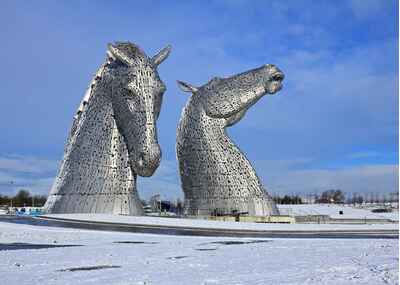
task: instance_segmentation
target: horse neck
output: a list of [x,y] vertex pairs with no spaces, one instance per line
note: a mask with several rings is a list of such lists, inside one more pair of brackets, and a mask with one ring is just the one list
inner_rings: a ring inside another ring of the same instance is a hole
[[[219,164],[218,160],[212,158],[222,156],[227,157],[235,157],[236,159],[225,165],[228,170],[229,175],[234,175],[238,174],[238,169],[246,169],[247,172],[255,172],[252,166],[247,158],[229,136],[226,131],[226,123],[225,119],[216,118],[212,118],[206,115],[205,111],[200,104],[191,98],[185,108],[183,112],[179,126],[177,140],[177,154],[183,161],[190,160],[193,153],[197,153],[198,157],[202,157],[211,164]],[[239,166],[239,159],[241,162]]]
[[178,140],[192,141],[188,145],[196,145],[202,142],[202,150],[207,149],[212,149],[214,144],[233,144],[230,139],[225,130],[225,119],[217,118],[212,118],[207,115],[200,102],[192,97],[184,109],[179,126],[178,133]]
[[[111,144],[115,142],[115,138],[118,134],[113,115],[112,103],[99,91],[92,93],[89,99],[85,104],[83,111],[75,118],[71,130],[69,146],[69,152],[76,155],[83,154],[87,155],[92,159],[98,159],[110,156],[107,152],[111,146]],[[88,158],[78,156],[78,159],[84,160]]]

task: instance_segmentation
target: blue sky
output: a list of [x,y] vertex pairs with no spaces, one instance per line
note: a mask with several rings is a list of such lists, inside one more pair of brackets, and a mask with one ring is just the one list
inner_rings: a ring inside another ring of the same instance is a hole
[[167,199],[182,196],[175,156],[175,135],[180,113],[189,95],[178,90],[176,83],[177,79],[201,86],[214,76],[227,76],[270,63],[276,64],[285,74],[284,88],[277,95],[263,98],[250,110],[242,121],[228,130],[230,135],[251,160],[268,191],[274,194],[315,192],[332,188],[339,188],[347,192],[392,192],[398,190],[398,1],[391,0],[285,1],[23,1],[0,1],[0,59],[2,63],[0,91],[1,96],[0,129],[0,193],[11,193],[20,188],[25,188],[37,193],[47,194],[57,171],[72,118],[92,76],[103,61],[107,42],[128,40],[139,44],[150,56],[169,43],[173,48],[169,58],[159,68],[160,75],[167,88],[158,125],[159,139],[163,153],[163,162],[154,177],[139,179],[139,191],[143,198],[159,192]]

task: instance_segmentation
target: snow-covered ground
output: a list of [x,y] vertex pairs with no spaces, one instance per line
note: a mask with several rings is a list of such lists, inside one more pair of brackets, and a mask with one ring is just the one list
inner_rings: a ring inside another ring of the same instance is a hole
[[104,214],[51,214],[43,216],[44,217],[72,220],[115,223],[153,225],[180,227],[202,228],[213,229],[222,229],[272,231],[311,231],[316,230],[321,231],[328,230],[326,231],[357,230],[399,230],[399,224],[284,224],[262,223],[255,223],[216,221],[197,219],[169,218],[161,217],[137,216],[127,216]]
[[[293,216],[316,215],[328,215],[332,218],[355,219],[389,219],[397,221],[399,220],[399,212],[395,211],[390,213],[375,213],[371,212],[371,209],[365,208],[356,208],[352,206],[348,205],[326,204],[303,204],[299,205],[277,205],[282,214],[295,215]],[[339,211],[343,211],[342,215],[339,214]]]
[[[251,239],[172,236],[96,231],[32,226],[0,222],[0,283],[9,285],[36,284],[172,284],[353,284],[398,284],[398,240],[388,239]],[[80,245],[82,246],[36,249],[4,250],[6,243],[19,243],[65,245]],[[114,266],[114,268],[92,269],[96,266]]]

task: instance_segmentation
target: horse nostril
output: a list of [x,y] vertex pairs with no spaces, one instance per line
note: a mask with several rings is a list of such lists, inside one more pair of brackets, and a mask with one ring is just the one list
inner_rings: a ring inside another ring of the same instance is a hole
[[144,153],[140,153],[138,158],[138,162],[137,163],[139,167],[143,167],[144,165],[145,156]]
[[160,156],[161,152],[160,148],[158,147],[154,147],[148,152],[143,152],[139,153],[138,160],[138,162],[139,166],[143,166],[146,164],[150,163],[155,160],[158,160]]
[[157,143],[155,146],[155,157],[158,159],[160,159],[161,155],[161,149],[159,145]]

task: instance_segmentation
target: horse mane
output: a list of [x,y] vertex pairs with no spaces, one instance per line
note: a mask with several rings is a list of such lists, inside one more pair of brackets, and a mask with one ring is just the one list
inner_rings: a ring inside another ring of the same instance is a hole
[[109,61],[108,57],[106,63],[102,64],[98,70],[92,78],[92,79],[84,95],[74,116],[73,117],[73,122],[66,143],[64,152],[66,153],[67,151],[67,147],[72,145],[72,140],[75,134],[80,121],[82,117],[82,113],[87,109],[86,106],[88,105],[91,98],[92,92],[97,82],[96,78],[97,79],[101,78],[103,74],[103,72],[107,65]]

